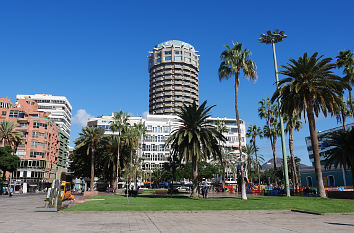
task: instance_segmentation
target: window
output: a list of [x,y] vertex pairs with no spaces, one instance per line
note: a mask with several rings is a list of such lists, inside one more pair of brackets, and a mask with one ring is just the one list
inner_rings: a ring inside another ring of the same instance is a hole
[[171,55],[172,53],[172,51],[165,51],[164,54],[167,55]]
[[192,59],[188,58],[183,59],[187,62],[191,62],[191,60]]
[[13,110],[11,110],[9,116],[9,117],[14,118],[23,118],[25,114],[24,113],[23,111]]
[[181,51],[175,51],[175,53],[176,55],[181,54]]
[[192,53],[188,52],[183,53],[186,55],[184,56],[191,56],[191,54]]
[[175,56],[174,59],[176,61],[182,61],[182,56]]
[[159,58],[155,60],[155,64],[158,63],[162,62],[161,61],[161,58]]
[[172,60],[172,56],[166,56],[165,59],[165,61],[171,61]]
[[2,111],[2,116],[6,116],[7,111],[6,113],[6,111]]

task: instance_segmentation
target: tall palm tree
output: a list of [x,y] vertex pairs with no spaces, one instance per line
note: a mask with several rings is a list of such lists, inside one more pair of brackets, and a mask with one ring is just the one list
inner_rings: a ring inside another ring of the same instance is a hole
[[115,190],[116,186],[117,175],[116,170],[117,163],[116,161],[117,157],[117,153],[118,149],[117,150],[118,144],[118,136],[116,135],[110,135],[106,137],[107,155],[107,163],[113,168],[112,171],[112,186]]
[[[217,130],[218,130],[221,134],[229,132],[226,126],[225,121],[221,120],[217,120],[216,125]],[[222,170],[222,187],[224,190],[225,184],[225,178],[226,168],[226,164],[222,155],[219,159],[220,159],[220,163]],[[224,149],[221,144],[220,144],[222,152],[224,152]],[[225,155],[225,153],[221,153],[224,155]]]
[[262,119],[266,119],[266,125],[263,130],[263,136],[269,138],[271,145],[273,156],[273,163],[274,171],[276,171],[276,151],[277,137],[280,133],[279,125],[278,122],[279,110],[277,105],[272,105],[271,101],[269,97],[267,97],[267,100],[263,99],[258,103],[261,105],[258,109],[258,113],[260,118]]
[[167,139],[166,144],[170,144],[172,151],[185,161],[187,162],[192,160],[192,165],[193,185],[192,196],[197,198],[198,194],[197,192],[198,182],[198,161],[204,160],[208,159],[211,155],[215,158],[221,155],[220,147],[218,141],[225,142],[225,137],[213,126],[207,123],[207,118],[210,117],[209,112],[215,106],[206,107],[207,101],[204,101],[199,107],[195,102],[188,106],[184,104],[176,115],[180,118],[181,127],[173,131],[170,137]]
[[247,49],[242,49],[242,44],[238,42],[234,43],[232,48],[225,44],[226,49],[227,50],[223,51],[220,57],[222,61],[218,70],[219,76],[220,81],[224,79],[228,80],[234,76],[235,80],[234,88],[235,90],[235,107],[236,117],[238,129],[238,135],[239,145],[241,164],[241,185],[242,199],[247,200],[245,184],[244,179],[244,166],[242,152],[241,135],[239,114],[238,105],[238,93],[240,82],[239,77],[242,69],[244,76],[245,77],[252,80],[256,80],[257,76],[255,63],[250,58],[251,52]]
[[121,143],[122,135],[127,128],[129,124],[128,121],[128,114],[124,113],[121,109],[120,112],[115,112],[113,117],[113,121],[111,123],[110,127],[113,132],[117,132],[118,141],[117,152],[117,158],[116,163],[117,161],[116,170],[116,176],[115,187],[116,191],[118,191],[119,183],[119,173],[120,161],[120,157]]
[[[256,127],[258,126],[254,124],[249,126],[247,132],[247,137],[251,137],[250,143],[252,143],[254,148],[258,148],[256,146],[256,137],[263,138],[263,132],[260,127]],[[260,186],[260,167],[259,167],[257,150],[255,150],[255,160],[257,175],[258,179],[258,183]]]
[[343,79],[344,84],[345,84],[349,94],[349,98],[350,104],[349,104],[351,111],[352,115],[354,115],[354,109],[352,103],[352,95],[351,97],[352,86],[354,83],[354,55],[352,51],[350,50],[345,50],[343,51],[339,51],[339,55],[337,56],[336,65],[339,68],[344,67],[344,71],[342,72],[346,75]]
[[[351,168],[352,174],[352,180],[354,180],[354,144],[353,146],[354,138],[354,128],[347,131],[343,130],[336,131],[325,136],[325,141],[327,142],[328,146],[332,148],[326,152],[326,161],[325,168],[331,168],[332,164],[336,169],[339,165],[342,169]],[[353,183],[353,189],[354,187],[354,181]]]
[[134,126],[136,133],[137,147],[138,151],[139,152],[135,154],[136,156],[134,162],[135,160],[135,176],[134,174],[135,187],[137,190],[137,179],[138,161],[139,161],[138,157],[138,153],[139,153],[140,153],[141,147],[141,139],[145,137],[146,135],[146,129],[145,124],[144,124],[140,122],[138,123],[134,123]]
[[[253,144],[246,144],[248,145],[244,146],[242,150],[245,155],[246,159],[245,157],[246,162],[247,160],[246,165],[247,169],[245,170],[251,172],[252,167],[255,168],[255,165],[256,163],[253,157],[253,156],[258,148],[254,147]],[[247,176],[246,176],[247,178],[249,177]]]
[[289,133],[289,148],[291,157],[292,173],[293,183],[295,189],[295,187],[297,188],[299,183],[298,180],[298,179],[295,160],[293,142],[293,134],[294,128],[297,132],[298,131],[302,128],[302,121],[299,120],[300,116],[297,114],[293,114],[289,115],[285,115],[285,117],[284,119],[287,124],[286,125],[285,131],[288,133]]
[[82,127],[82,131],[79,135],[81,136],[76,140],[81,140],[81,142],[77,145],[77,149],[84,146],[87,146],[87,154],[88,156],[91,152],[91,171],[90,190],[93,191],[94,189],[94,171],[95,163],[94,165],[95,159],[95,151],[103,136],[105,131],[103,128],[93,127],[84,127],[83,129]]
[[323,183],[317,134],[315,118],[321,111],[326,116],[329,111],[332,115],[338,114],[342,94],[345,87],[341,81],[340,77],[333,74],[332,70],[336,67],[331,58],[323,58],[316,53],[309,57],[305,52],[303,56],[298,58],[298,60],[290,59],[286,66],[280,66],[285,69],[278,73],[288,76],[279,82],[279,89],[274,92],[272,99],[273,103],[276,99],[280,99],[281,103],[281,112],[288,115],[306,113],[309,124],[309,128],[314,157],[315,169],[318,185],[318,189],[320,197],[326,197]]

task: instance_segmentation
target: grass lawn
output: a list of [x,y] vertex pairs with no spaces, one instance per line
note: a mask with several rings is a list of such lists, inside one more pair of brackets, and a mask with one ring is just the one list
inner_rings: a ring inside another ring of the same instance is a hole
[[73,206],[64,211],[175,211],[198,210],[288,210],[293,209],[316,212],[319,213],[341,213],[354,212],[354,201],[337,200],[308,197],[292,197],[288,198],[284,197],[270,197],[266,196],[254,197],[249,197],[247,201],[243,201],[239,198],[219,198],[197,199],[181,196],[178,197],[152,196],[130,197],[130,203],[128,206],[127,198],[122,196],[112,195],[93,196],[94,199],[103,199],[105,200],[91,201]]

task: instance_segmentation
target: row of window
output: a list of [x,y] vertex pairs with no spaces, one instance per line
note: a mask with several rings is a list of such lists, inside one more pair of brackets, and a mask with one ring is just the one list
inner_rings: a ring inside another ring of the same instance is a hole
[[45,157],[45,153],[43,152],[30,151],[30,157],[36,158],[34,157],[41,156],[43,159]]
[[48,124],[39,122],[40,121],[34,121],[33,124],[33,128],[45,127],[43,128],[47,129],[48,128]]
[[151,125],[147,125],[146,130],[148,131],[146,132],[161,133],[169,133],[170,131],[170,127],[168,126],[158,126],[154,127]]
[[142,150],[145,151],[165,151],[169,149],[167,148],[166,148],[164,144],[154,145],[156,144],[143,144],[142,146]]
[[160,169],[163,168],[163,163],[158,163],[154,164],[156,163],[153,163],[149,164],[151,163],[147,163],[143,165],[142,169],[145,170],[150,170],[160,168]]
[[12,178],[43,178],[44,176],[44,172],[29,171],[25,171],[21,172],[22,171],[16,171],[18,172],[14,172],[13,175],[14,177]]
[[46,143],[39,142],[33,141],[31,143],[31,147],[34,148],[38,147],[39,146],[44,147],[42,148],[46,148]]
[[164,161],[165,159],[165,155],[161,153],[157,154],[155,154],[145,153],[143,157],[147,159],[147,160],[156,161]]
[[44,169],[46,166],[46,161],[40,160],[21,160],[19,164],[19,168],[26,168],[31,167],[40,169]]
[[0,103],[0,108],[9,108],[13,105],[11,103],[1,102]]
[[43,137],[46,139],[47,138],[47,134],[45,133],[41,133],[37,131],[33,131],[32,133],[32,137],[34,138]]

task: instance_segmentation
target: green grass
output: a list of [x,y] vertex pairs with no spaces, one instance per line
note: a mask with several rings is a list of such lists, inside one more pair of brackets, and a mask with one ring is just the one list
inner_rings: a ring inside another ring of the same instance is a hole
[[287,210],[294,209],[322,213],[343,213],[354,212],[354,201],[337,200],[308,197],[292,197],[288,198],[284,197],[249,197],[247,201],[243,201],[238,198],[220,198],[194,199],[182,196],[177,197],[151,196],[131,197],[129,206],[126,197],[114,195],[104,195],[92,197],[99,199],[106,199],[99,201],[91,201],[72,206],[64,211],[180,211],[203,210]]

